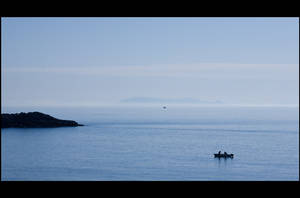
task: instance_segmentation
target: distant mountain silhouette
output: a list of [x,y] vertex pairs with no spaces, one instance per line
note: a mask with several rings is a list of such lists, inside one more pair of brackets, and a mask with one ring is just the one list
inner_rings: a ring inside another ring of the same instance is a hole
[[215,101],[205,101],[193,98],[174,98],[176,99],[168,98],[163,98],[145,97],[135,97],[131,98],[128,98],[120,101],[123,103],[181,103],[198,104],[222,104],[222,102],[217,100]]
[[63,120],[57,119],[49,115],[38,112],[31,112],[25,113],[21,112],[23,113],[9,114],[1,114],[1,128],[42,128],[55,127],[84,126],[82,125],[77,123],[77,122],[70,120]]

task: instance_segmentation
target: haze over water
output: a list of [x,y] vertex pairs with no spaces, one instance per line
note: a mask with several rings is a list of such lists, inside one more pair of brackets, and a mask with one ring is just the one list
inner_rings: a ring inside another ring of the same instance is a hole
[[[48,113],[56,117],[61,117],[75,120],[87,126],[72,128],[67,127],[47,129],[2,129],[2,180],[144,180],[264,180],[299,180],[299,133],[298,108],[278,107],[169,107],[164,110],[160,107],[128,107],[68,108],[37,108],[37,110]],[[217,159],[212,156],[219,151],[236,154],[234,159]],[[19,108],[9,108],[12,113]],[[24,112],[30,109],[23,108]]]
[[[299,180],[299,18],[19,18],[1,17],[1,113],[13,113],[39,111],[61,119],[75,120],[85,127],[25,129],[15,128],[1,129],[1,180],[269,180]],[[234,159],[214,159],[213,154],[219,151],[235,154]]]

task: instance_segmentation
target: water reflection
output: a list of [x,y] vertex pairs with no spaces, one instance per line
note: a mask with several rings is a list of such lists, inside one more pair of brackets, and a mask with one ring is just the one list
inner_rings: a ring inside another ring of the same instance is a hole
[[234,159],[232,158],[215,158],[215,161],[217,161],[219,169],[220,167],[224,167],[225,166],[226,167],[228,163],[231,164],[232,163]]

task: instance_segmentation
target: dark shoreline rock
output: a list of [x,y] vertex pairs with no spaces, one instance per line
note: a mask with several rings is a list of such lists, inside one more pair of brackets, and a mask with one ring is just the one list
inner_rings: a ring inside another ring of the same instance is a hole
[[3,113],[5,114],[1,114],[1,128],[42,128],[63,127],[67,127],[84,126],[76,122],[71,120],[63,120],[55,118],[49,115],[38,112],[30,112],[26,113],[20,112],[22,113],[9,114]]

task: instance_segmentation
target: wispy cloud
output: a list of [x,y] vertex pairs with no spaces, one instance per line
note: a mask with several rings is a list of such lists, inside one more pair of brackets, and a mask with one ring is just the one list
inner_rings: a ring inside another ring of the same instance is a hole
[[71,67],[40,67],[36,68],[32,67],[14,68],[7,68],[3,67],[3,72],[7,72],[36,73],[54,73],[84,75],[111,76],[128,77],[132,76],[151,77],[189,77],[214,78],[233,78],[231,77],[240,78],[275,78],[279,75],[298,75],[299,68],[299,64],[241,64],[219,63],[201,63],[197,64],[165,64],[133,66],[93,66]]

